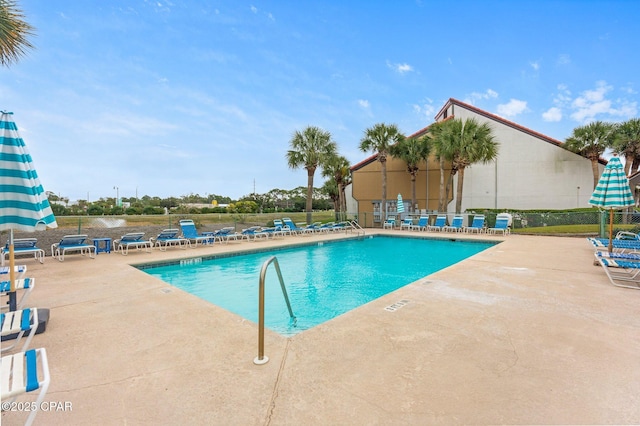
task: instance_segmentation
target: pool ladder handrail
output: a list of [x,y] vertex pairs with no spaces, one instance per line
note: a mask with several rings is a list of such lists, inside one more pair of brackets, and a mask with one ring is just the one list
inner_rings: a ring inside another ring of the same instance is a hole
[[254,364],[261,365],[267,363],[269,359],[268,357],[264,355],[264,330],[265,326],[264,315],[265,283],[266,273],[269,265],[273,263],[275,267],[283,294],[291,319],[295,325],[296,318],[293,313],[282,275],[276,256],[272,256],[263,263],[260,273],[259,284],[259,293],[258,344],[258,355],[254,360]]
[[361,227],[357,221],[353,220],[348,222],[353,230],[355,230],[360,236],[360,231],[362,231],[362,233],[364,236],[366,232],[365,232],[364,228]]

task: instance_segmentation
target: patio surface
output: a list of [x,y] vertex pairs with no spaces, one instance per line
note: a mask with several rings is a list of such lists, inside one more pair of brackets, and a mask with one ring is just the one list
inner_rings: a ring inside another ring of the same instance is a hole
[[[333,320],[288,339],[266,329],[265,353],[271,360],[261,367],[252,363],[257,354],[257,325],[171,286],[128,265],[173,258],[203,256],[214,253],[329,238],[344,238],[340,235],[298,237],[161,252],[99,255],[93,260],[71,254],[61,263],[47,256],[44,265],[25,259],[36,284],[28,305],[49,308],[51,317],[46,332],[35,336],[30,346],[47,348],[52,379],[46,401],[72,404],[72,410],[39,412],[35,424],[72,425],[220,424],[225,425],[599,424],[640,424],[640,291],[613,287],[602,270],[593,265],[593,251],[584,238],[537,237],[514,235],[494,238],[504,242],[468,259],[393,292]],[[2,412],[3,425],[23,424],[27,413]],[[407,302],[391,312],[384,308],[402,300]],[[368,234],[411,232],[366,230]],[[420,233],[438,238],[438,233]]]

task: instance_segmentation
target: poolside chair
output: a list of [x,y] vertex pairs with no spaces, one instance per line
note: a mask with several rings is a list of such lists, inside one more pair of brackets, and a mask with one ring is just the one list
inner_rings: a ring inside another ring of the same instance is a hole
[[625,259],[599,252],[595,252],[595,256],[596,260],[601,266],[612,284],[615,286],[634,289],[640,289],[640,260]]
[[161,252],[162,251],[166,251],[170,247],[180,247],[184,249],[191,246],[191,241],[178,235],[180,231],[179,229],[165,229],[159,234],[158,234],[153,243],[154,246],[159,248]]
[[476,232],[480,233],[484,232],[485,220],[485,216],[483,215],[475,215],[470,226],[466,227],[463,227],[463,231],[466,232],[472,233]]
[[640,236],[639,234],[627,231],[620,231],[616,234],[615,239],[630,240],[640,240]]
[[459,215],[457,215],[453,217],[451,224],[447,226],[443,226],[442,229],[443,231],[460,232],[463,230],[463,225],[464,217]]
[[50,377],[46,351],[44,348],[39,348],[4,356],[0,360],[1,382],[1,399],[3,403],[12,403],[16,400],[18,396],[31,392],[39,391],[35,403],[28,403],[27,407],[31,407],[30,412],[26,421],[25,425],[31,425],[36,417],[38,411],[41,407],[49,386],[50,381]]
[[[13,239],[14,247],[14,256],[23,255],[27,254],[30,255],[34,255],[34,258],[40,262],[41,264],[44,263],[45,251],[42,249],[37,247],[37,238],[26,238],[22,239]],[[7,242],[5,247],[0,249],[0,253],[2,256],[1,261],[1,265],[5,265],[5,259],[9,254],[10,249],[9,246],[9,242]]]
[[[16,274],[16,279],[21,278],[23,278],[27,271],[27,266],[25,265],[15,265],[14,270]],[[5,278],[9,278],[9,266],[0,266],[0,281],[1,281]]]
[[411,230],[414,224],[413,219],[413,218],[408,216],[404,218],[400,225],[400,230],[404,229],[409,230]]
[[199,234],[197,231],[195,224],[192,220],[185,219],[179,221],[179,225],[182,231],[183,237],[195,243],[195,247],[197,247],[198,243],[205,244],[213,244],[215,240],[214,232],[206,232]]
[[120,251],[122,255],[128,255],[130,247],[139,251],[143,249],[146,252],[150,252],[153,245],[153,241],[144,239],[145,232],[135,232],[133,233],[128,233],[124,235],[119,239],[114,240],[114,248],[115,252]]
[[228,243],[231,240],[237,241],[240,234],[236,233],[234,227],[224,227],[217,230],[212,233],[214,240],[216,239],[222,242]]
[[507,218],[496,218],[496,221],[494,227],[490,228],[488,228],[485,232],[495,234],[499,232],[500,232],[504,235],[506,235],[510,234],[509,221]]
[[74,235],[67,235],[62,238],[59,243],[54,243],[51,247],[52,257],[57,257],[60,262],[64,261],[65,254],[73,252],[78,252],[83,256],[88,253],[89,258],[95,258],[96,249],[94,245],[86,242],[88,237],[86,234],[78,234]]
[[421,216],[419,219],[417,224],[413,224],[410,229],[413,230],[422,231],[426,230],[428,223],[428,217],[426,216]]
[[396,216],[388,216],[383,224],[383,229],[394,229],[396,225]]
[[255,241],[259,238],[268,238],[268,233],[263,231],[260,226],[254,226],[245,229],[244,228],[240,234],[240,239],[247,239],[247,241]]
[[433,225],[427,225],[427,231],[442,231],[442,230],[446,225],[446,221],[447,219],[445,215],[438,215]]
[[[19,344],[26,333],[27,337],[20,351],[25,351],[28,347],[31,340],[36,333],[39,324],[38,319],[38,308],[27,308],[0,314],[0,335],[3,342],[0,352],[6,352],[11,350]],[[14,342],[8,342],[12,340]]]
[[[33,290],[35,286],[35,278],[15,278],[15,289],[16,293],[21,291],[22,295],[16,303],[16,308],[20,309],[28,298],[30,294]],[[0,281],[0,296],[8,296],[10,292],[10,280]],[[9,310],[9,305],[7,304],[2,304],[0,310]]]
[[302,227],[298,227],[290,218],[286,217],[281,219],[285,227],[288,227],[289,231],[293,234],[294,234],[298,235],[303,233],[304,232]]

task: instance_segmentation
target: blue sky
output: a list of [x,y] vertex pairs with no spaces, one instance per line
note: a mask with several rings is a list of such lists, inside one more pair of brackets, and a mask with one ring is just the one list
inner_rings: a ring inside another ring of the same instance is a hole
[[[640,66],[640,1],[413,1],[253,1],[137,0],[123,1],[19,0],[19,4],[36,30],[35,48],[16,65],[0,69],[0,109],[11,111],[30,151],[45,189],[72,199],[114,197],[118,186],[120,196],[179,196],[192,193],[225,195],[236,199],[249,193],[306,186],[306,170],[289,170],[285,159],[292,133],[312,124],[331,132],[340,152],[354,164],[370,155],[357,149],[364,130],[379,122],[394,123],[407,135],[428,125],[449,97],[459,99],[561,141],[577,126],[596,120],[622,121],[639,116]],[[323,184],[317,171],[316,186]]]

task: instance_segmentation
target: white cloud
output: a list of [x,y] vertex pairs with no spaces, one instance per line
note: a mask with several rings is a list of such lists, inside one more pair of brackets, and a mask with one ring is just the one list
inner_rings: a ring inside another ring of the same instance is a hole
[[413,71],[413,67],[406,63],[399,64],[401,63],[394,64],[388,61],[386,62],[387,66],[391,69],[401,74],[403,74],[407,72]]
[[530,66],[536,71],[538,71],[540,67],[540,65],[538,61],[532,61],[534,62],[530,62]]
[[615,100],[609,99],[606,96],[613,90],[613,86],[606,83],[606,81],[598,81],[595,88],[583,91],[580,95],[571,102],[570,107],[573,111],[570,116],[572,119],[581,123],[587,123],[597,119],[600,116],[612,118],[629,118],[637,114],[637,102],[619,98]]
[[557,63],[559,65],[566,65],[571,63],[571,60],[570,55],[566,54],[561,54],[558,56]]
[[525,101],[514,99],[512,98],[508,103],[504,104],[500,104],[496,107],[499,114],[504,116],[509,117],[515,116],[520,114],[527,110],[527,102]]
[[368,100],[359,99],[358,101],[358,105],[363,108],[368,109],[370,106],[370,104]]
[[475,101],[488,99],[497,98],[499,94],[495,91],[491,89],[487,89],[484,93],[477,92],[473,92],[464,99],[464,102],[471,104],[474,104]]
[[433,104],[433,100],[428,98],[421,104],[413,104],[412,106],[415,113],[421,116],[428,117],[426,118],[432,119],[435,114],[436,110]]
[[256,7],[252,5],[251,4],[250,8],[252,12],[252,13],[257,14],[258,10],[257,7]]
[[549,122],[557,122],[561,121],[562,117],[562,111],[560,108],[556,107],[552,107],[542,114],[542,116],[543,120]]

